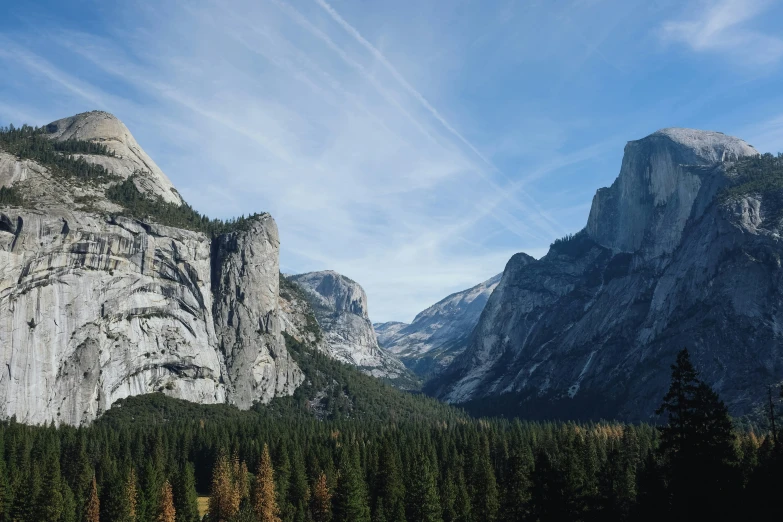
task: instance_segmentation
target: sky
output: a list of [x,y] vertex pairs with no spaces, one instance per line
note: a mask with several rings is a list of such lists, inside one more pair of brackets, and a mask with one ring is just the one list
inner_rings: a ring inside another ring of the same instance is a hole
[[42,124],[77,113],[100,108],[119,117],[192,206],[210,217],[224,218],[268,210],[275,219],[281,235],[281,269],[285,274],[333,269],[359,282],[367,292],[372,321],[411,321],[415,314],[449,294],[474,285],[502,271],[509,257],[520,251],[540,258],[553,240],[584,227],[594,193],[617,177],[625,143],[669,126],[704,128],[742,137],[762,152],[783,150],[783,1],[765,0],[321,0],[139,1],[107,2],[71,0],[21,2],[0,0],[0,124]]

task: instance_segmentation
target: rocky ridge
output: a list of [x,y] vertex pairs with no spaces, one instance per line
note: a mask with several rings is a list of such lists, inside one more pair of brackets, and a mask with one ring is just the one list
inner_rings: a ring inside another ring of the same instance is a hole
[[465,351],[427,389],[448,402],[472,404],[482,408],[503,406],[503,412],[539,417],[651,419],[669,381],[669,367],[677,351],[686,345],[705,379],[721,394],[734,414],[745,414],[766,394],[766,386],[783,378],[783,346],[780,333],[782,296],[780,189],[724,196],[734,183],[733,164],[758,152],[742,140],[718,133],[686,129],[665,129],[627,145],[620,172],[612,186],[597,191],[585,230],[555,243],[540,261],[521,253],[509,260],[499,284],[489,299]]
[[487,301],[503,275],[499,274],[469,289],[452,294],[419,313],[410,324],[398,322],[378,323],[374,325],[380,346],[398,356],[406,366],[421,376],[428,377],[438,373],[463,351]]
[[403,388],[413,387],[416,380],[399,360],[393,355],[380,348],[368,314],[367,296],[361,286],[354,281],[333,271],[322,271],[289,276],[289,280],[301,288],[314,313],[323,334],[323,341],[321,348],[339,361],[356,366],[366,374],[387,380]]

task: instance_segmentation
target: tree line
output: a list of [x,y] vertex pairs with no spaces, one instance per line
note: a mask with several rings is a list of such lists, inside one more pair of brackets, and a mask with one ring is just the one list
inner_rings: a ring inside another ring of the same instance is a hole
[[667,427],[613,423],[534,423],[496,419],[470,419],[459,415],[387,421],[357,417],[323,421],[285,413],[284,409],[261,407],[247,413],[225,406],[180,406],[180,402],[157,395],[126,399],[90,427],[27,426],[11,420],[0,425],[0,521],[198,521],[198,495],[209,496],[207,521],[354,522],[609,520],[716,519],[760,517],[762,513],[782,514],[777,497],[782,469],[776,434],[735,431],[725,406],[711,389],[700,380],[684,351],[673,368],[672,385],[659,410],[670,418]]
[[[210,218],[201,214],[186,203],[179,205],[167,202],[158,196],[150,196],[139,191],[134,181],[134,177],[146,174],[138,171],[130,178],[123,180],[102,166],[86,161],[81,155],[99,155],[115,157],[115,152],[99,142],[72,139],[64,140],[54,140],[49,136],[53,130],[47,127],[21,126],[0,127],[0,149],[23,159],[32,160],[47,168],[55,175],[90,183],[111,184],[106,191],[107,198],[123,207],[128,215],[144,220],[152,220],[160,224],[204,233],[211,237],[244,229],[257,214],[224,220]],[[0,204],[22,205],[26,202],[17,189],[11,188],[0,188]]]
[[33,160],[49,169],[52,173],[63,177],[74,178],[89,182],[105,182],[116,178],[106,169],[100,165],[88,162],[80,156],[84,154],[114,156],[114,152],[102,144],[88,141],[71,139],[59,141],[49,138],[46,127],[36,127],[25,125],[18,127],[11,125],[7,127],[0,127],[0,149],[23,159]]
[[152,196],[139,191],[134,181],[136,177],[143,175],[142,171],[138,172],[131,177],[120,182],[114,184],[107,189],[106,194],[109,200],[122,206],[128,215],[143,220],[150,220],[168,226],[205,233],[211,237],[246,229],[251,220],[262,214],[253,214],[247,217],[243,216],[227,220],[213,219],[201,214],[187,203],[178,204],[167,202],[158,195]]

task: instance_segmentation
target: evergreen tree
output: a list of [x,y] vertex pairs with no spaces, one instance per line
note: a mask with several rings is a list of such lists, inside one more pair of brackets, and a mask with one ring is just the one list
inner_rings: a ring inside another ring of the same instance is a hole
[[456,483],[455,516],[447,519],[450,522],[469,522],[474,520],[473,509],[470,496],[464,474],[461,468],[457,470],[456,477]]
[[240,499],[240,495],[233,476],[232,466],[228,458],[225,453],[221,452],[214,467],[211,490],[209,501],[209,512],[210,522],[229,522],[239,511]]
[[473,511],[473,516],[478,520],[492,522],[496,519],[499,508],[499,496],[497,484],[490,457],[488,442],[484,437],[478,450],[474,455],[474,460],[471,481],[471,504]]
[[46,458],[43,474],[42,483],[40,488],[39,497],[36,502],[37,507],[36,512],[36,519],[42,521],[49,521],[56,522],[60,520],[64,509],[59,458],[55,455],[51,455]]
[[136,522],[137,518],[137,513],[138,493],[136,473],[134,467],[131,466],[128,473],[128,476],[125,482],[123,494],[127,507],[126,514],[127,522]]
[[661,429],[660,453],[667,460],[669,489],[672,501],[672,514],[685,518],[724,516],[732,510],[731,501],[739,496],[739,468],[732,423],[725,405],[708,385],[700,380],[691,362],[687,349],[682,349],[672,367],[672,379],[670,387],[657,413],[668,415],[668,425]]
[[313,488],[313,494],[311,498],[311,514],[313,522],[331,522],[332,518],[331,503],[332,496],[328,484],[326,474],[321,472]]
[[307,480],[307,474],[302,453],[298,448],[291,453],[291,473],[288,490],[286,495],[286,501],[287,509],[285,515],[286,522],[307,522],[307,508],[310,498],[310,491]]
[[269,451],[268,445],[264,444],[257,472],[253,498],[253,505],[257,520],[260,522],[280,522],[279,511],[275,486],[274,471]]
[[137,497],[138,501],[136,506],[137,516],[141,521],[150,521],[155,520],[160,502],[160,495],[165,480],[163,472],[161,468],[162,463],[153,455],[147,455],[142,470],[140,491]]
[[399,457],[393,450],[391,444],[384,444],[379,456],[378,468],[375,481],[375,489],[379,499],[382,499],[383,505],[384,517],[387,522],[405,522],[405,488],[400,469]]
[[352,448],[345,447],[341,453],[339,466],[337,486],[333,499],[333,515],[335,520],[342,522],[370,522],[370,515],[367,494],[359,463],[357,448]]
[[502,508],[503,520],[511,522],[526,520],[530,514],[531,486],[530,474],[533,467],[533,459],[529,446],[513,449],[509,458],[508,469],[504,476]]
[[[72,489],[64,481],[60,483],[62,487],[63,507],[60,522],[77,522],[77,508],[76,501]],[[1,516],[0,520],[2,520]]]
[[85,522],[100,522],[100,504],[97,487],[97,483],[95,477],[93,477],[90,490],[89,495],[85,509]]
[[186,462],[181,468],[174,485],[174,501],[177,517],[177,522],[199,522],[197,501],[198,497],[196,490],[194,465],[190,462]]
[[162,487],[160,497],[160,501],[156,518],[156,522],[176,522],[176,512],[174,504],[173,493],[171,485],[167,479]]
[[414,458],[412,466],[407,498],[407,521],[412,522],[443,522],[438,492],[436,476],[432,469],[429,459],[419,453]]

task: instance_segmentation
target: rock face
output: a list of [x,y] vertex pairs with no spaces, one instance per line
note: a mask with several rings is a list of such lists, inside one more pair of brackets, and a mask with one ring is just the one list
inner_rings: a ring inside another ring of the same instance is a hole
[[[6,365],[0,373],[0,416],[34,424],[53,421],[76,425],[91,421],[119,398],[156,391],[199,403],[231,402],[246,409],[254,400],[268,401],[272,396],[290,394],[303,377],[284,349],[278,305],[278,240],[276,224],[266,214],[249,220],[245,229],[212,239],[203,234],[123,217],[121,208],[105,199],[106,187],[81,184],[56,176],[39,164],[0,152],[0,186],[12,186],[26,196],[25,208],[0,206],[0,352]],[[117,119],[104,113],[87,113],[55,122],[55,139],[77,138],[103,141],[122,157],[107,166],[120,176],[133,173],[141,160],[151,175],[142,176],[147,192],[175,203],[180,200],[168,182]],[[79,202],[87,195],[92,203],[87,209]],[[88,156],[88,160],[100,163],[108,157]]]
[[425,377],[438,373],[464,350],[470,335],[477,323],[487,301],[500,280],[502,274],[498,274],[490,279],[469,289],[452,294],[418,314],[411,324],[396,322],[374,324],[379,343],[381,347],[397,355],[405,365],[419,375]]
[[290,276],[289,279],[303,289],[324,334],[324,349],[334,358],[345,363],[355,365],[366,374],[389,380],[403,387],[412,385],[411,375],[402,363],[392,355],[379,347],[376,336],[368,316],[367,298],[365,292],[359,284],[333,271],[322,271]]
[[746,413],[766,394],[766,386],[783,378],[783,347],[779,325],[783,319],[780,198],[760,193],[724,198],[721,190],[732,182],[731,161],[758,152],[741,140],[718,133],[683,129],[666,129],[627,145],[619,177],[610,188],[600,189],[594,199],[586,229],[568,240],[555,242],[547,255],[538,261],[522,253],[512,257],[487,304],[463,354],[428,387],[430,392],[453,403],[472,401],[485,405],[503,403],[505,411],[540,417],[650,419],[668,386],[671,365],[678,350],[687,346],[703,378],[719,392],[735,415]]
[[231,387],[230,400],[241,408],[249,408],[254,400],[268,401],[275,396],[290,395],[303,379],[303,375],[286,350],[283,338],[279,296],[279,238],[275,222],[266,214],[248,224],[247,229],[220,236],[213,241],[213,270],[212,277],[213,293],[216,297],[213,308],[219,347],[224,354]]
[[64,141],[70,139],[98,142],[115,152],[115,157],[96,155],[84,155],[85,160],[101,165],[116,175],[126,179],[135,174],[134,182],[142,193],[159,196],[165,201],[178,204],[183,202],[180,196],[169,179],[139,145],[125,125],[113,115],[102,111],[92,111],[55,121],[47,125],[47,130],[53,139]]

